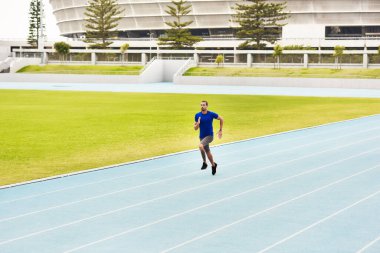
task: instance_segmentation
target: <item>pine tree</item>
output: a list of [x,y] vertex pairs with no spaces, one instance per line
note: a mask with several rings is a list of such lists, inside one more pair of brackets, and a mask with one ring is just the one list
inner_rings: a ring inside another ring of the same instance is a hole
[[107,40],[118,35],[115,29],[118,25],[118,21],[123,17],[118,17],[124,10],[120,9],[116,0],[89,0],[89,5],[86,9],[85,15],[86,17],[86,42],[91,44],[90,47],[93,48],[105,48],[113,43],[108,41]]
[[29,45],[33,47],[38,47],[38,40],[40,32],[41,24],[40,26],[41,18],[41,4],[42,0],[31,0],[30,4],[29,15],[29,33],[28,38],[27,40]]
[[187,27],[188,26],[193,23],[193,21],[181,22],[183,17],[190,13],[191,9],[191,5],[186,2],[185,0],[181,0],[177,1],[173,0],[172,3],[175,6],[167,6],[168,9],[164,11],[176,19],[171,22],[164,22],[171,28],[165,32],[165,36],[159,38],[159,45],[169,46],[174,49],[179,49],[188,47],[192,47],[196,43],[202,40],[202,38],[197,36],[193,36]]
[[246,48],[261,49],[265,48],[266,44],[262,42],[274,43],[278,34],[281,32],[278,28],[284,26],[285,24],[280,22],[289,18],[289,14],[284,12],[286,6],[286,2],[280,3],[269,3],[265,0],[245,0],[246,3],[241,4],[237,3],[234,9],[237,13],[233,15],[233,22],[239,23],[240,27],[237,28],[237,37],[246,39],[246,41],[240,45],[240,48]]

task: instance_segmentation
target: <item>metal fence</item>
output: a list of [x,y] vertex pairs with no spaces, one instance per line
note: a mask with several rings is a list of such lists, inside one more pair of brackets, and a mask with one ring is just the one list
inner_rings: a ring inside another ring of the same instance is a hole
[[[21,51],[17,50],[14,56],[25,58],[39,58],[44,54],[47,59],[44,63],[67,64],[85,64],[124,65],[144,65],[155,57],[158,59],[186,59],[193,57],[198,64],[203,65],[216,65],[215,61],[218,55],[222,53],[224,60],[223,64],[241,66],[241,65],[266,67],[277,62],[277,59],[273,56],[273,52],[269,50],[262,50],[258,51],[248,50],[130,50],[123,54],[116,50],[103,50],[99,51],[85,50],[73,50],[70,54],[63,56],[56,53],[52,50],[47,50],[43,53],[30,50]],[[279,62],[285,66],[304,67],[309,67],[309,63],[313,67],[327,67],[338,63],[333,50],[284,50]],[[360,65],[365,68],[369,66],[376,67],[380,64],[380,56],[376,50],[345,50],[343,56],[339,59],[339,63],[344,65],[345,66],[360,67]]]

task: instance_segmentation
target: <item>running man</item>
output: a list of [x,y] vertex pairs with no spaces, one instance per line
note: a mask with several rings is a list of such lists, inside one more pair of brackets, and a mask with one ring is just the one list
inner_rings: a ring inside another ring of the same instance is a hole
[[201,169],[202,170],[206,169],[208,165],[206,161],[206,154],[212,166],[212,175],[215,175],[217,166],[217,163],[214,162],[213,157],[210,150],[209,145],[213,140],[214,133],[213,132],[213,126],[212,124],[214,119],[220,120],[220,128],[218,134],[219,139],[222,138],[223,118],[216,113],[208,111],[208,101],[201,101],[201,112],[199,112],[195,115],[195,119],[194,128],[196,130],[200,129],[200,141],[199,148],[202,156],[203,162]]

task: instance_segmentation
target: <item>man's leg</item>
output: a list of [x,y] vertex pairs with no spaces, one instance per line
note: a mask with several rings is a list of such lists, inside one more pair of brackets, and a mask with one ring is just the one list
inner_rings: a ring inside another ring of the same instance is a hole
[[200,142],[199,147],[203,161],[203,163],[201,169],[202,170],[206,169],[207,168],[206,157],[206,153],[204,147],[202,143],[201,144]]
[[[202,139],[200,145],[199,143],[199,148],[202,154],[205,152],[212,166],[212,174],[215,175],[216,171],[217,164],[214,162],[213,157],[210,150],[209,145],[213,140],[213,136],[206,136],[206,137]],[[208,166],[207,165],[204,161],[202,168],[203,169],[204,169]],[[203,155],[202,156],[203,158]]]
[[215,165],[212,154],[210,150],[206,151],[206,152],[208,159],[212,165],[213,167]]
[[206,163],[206,153],[203,147],[202,149],[200,148],[201,155],[204,163]]
[[204,146],[204,151],[205,149],[208,158],[212,166],[212,175],[215,175],[216,173],[217,163],[214,162],[213,157],[213,156],[210,150],[209,145],[205,145],[207,146]]

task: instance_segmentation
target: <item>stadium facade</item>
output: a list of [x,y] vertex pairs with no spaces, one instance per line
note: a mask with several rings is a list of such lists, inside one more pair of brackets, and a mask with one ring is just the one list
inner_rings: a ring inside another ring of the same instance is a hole
[[[380,0],[287,0],[287,10],[292,15],[282,29],[281,36],[282,41],[290,40],[293,45],[295,41],[305,42],[301,44],[314,44],[323,40],[339,40],[346,41],[342,44],[353,43],[362,40],[370,40],[373,44],[380,43]],[[119,23],[118,34],[119,39],[147,38],[160,36],[167,28],[164,22],[171,20],[170,16],[165,13],[166,6],[170,4],[171,0],[118,0],[120,7],[124,10],[123,17]],[[190,27],[193,34],[201,36],[208,40],[221,41],[225,39],[234,39],[234,33],[232,28],[238,26],[230,20],[235,4],[244,1],[234,0],[188,0],[193,9],[186,19],[194,21]],[[57,23],[62,36],[73,38],[83,38],[85,31],[85,10],[88,0],[50,0]],[[270,2],[284,2],[281,0],[273,0]]]

